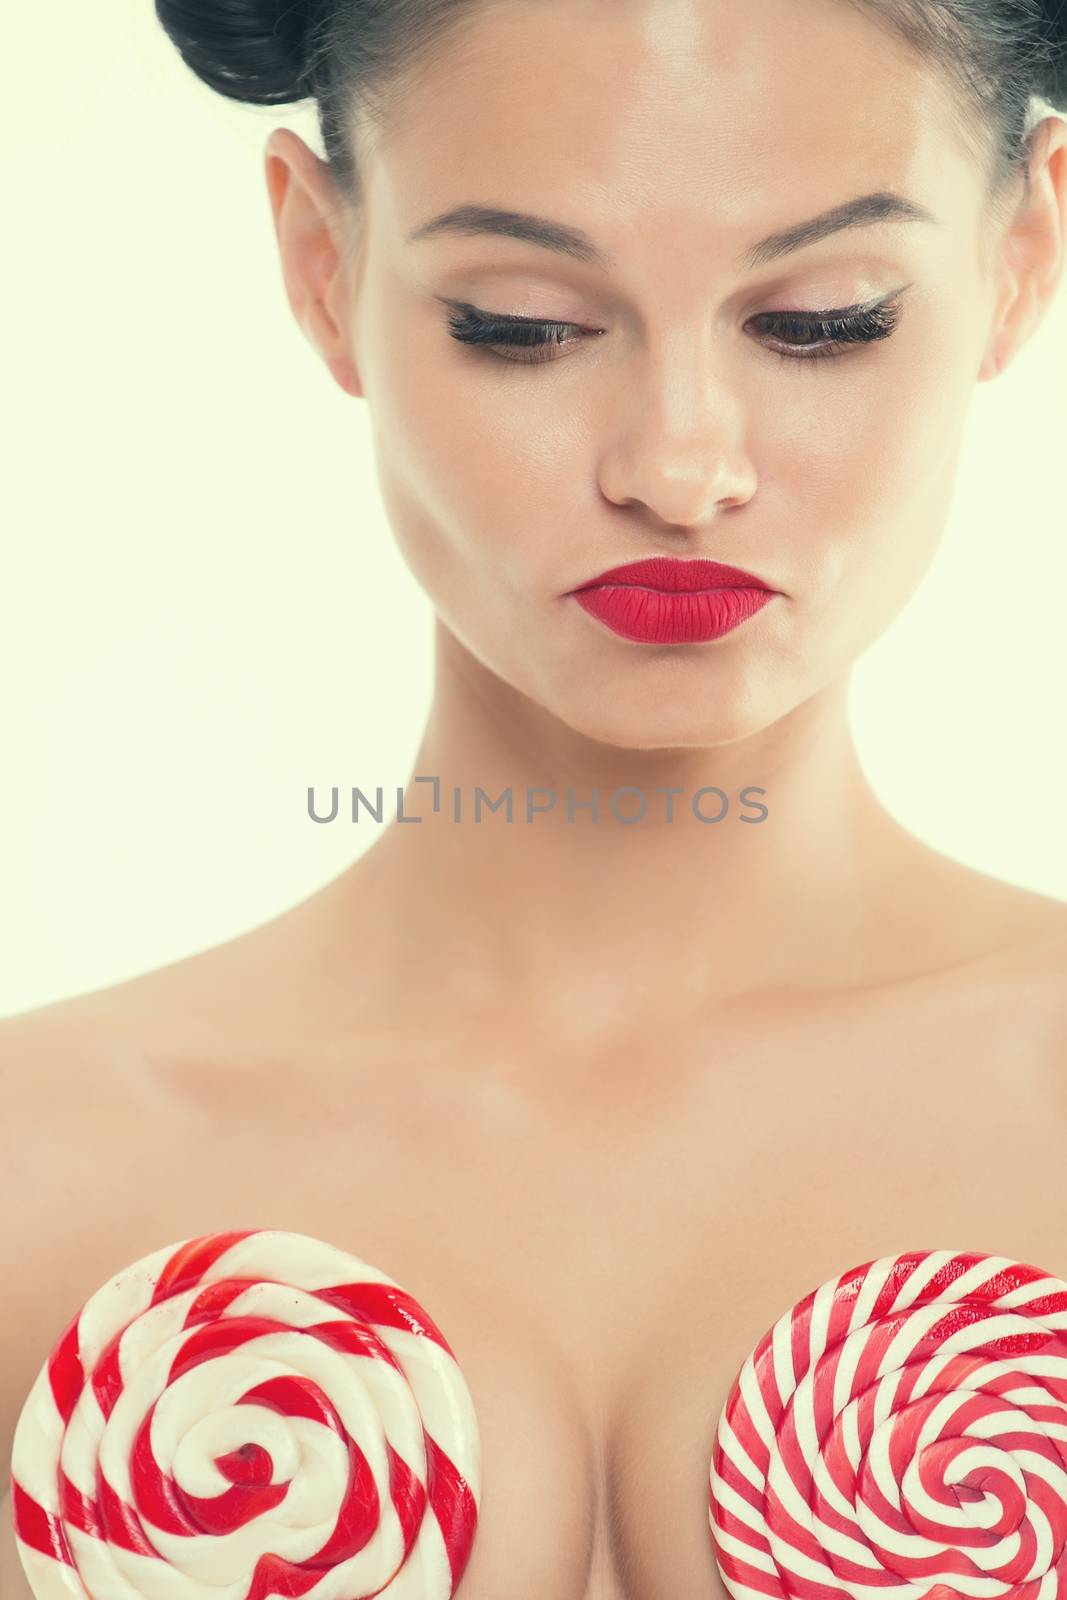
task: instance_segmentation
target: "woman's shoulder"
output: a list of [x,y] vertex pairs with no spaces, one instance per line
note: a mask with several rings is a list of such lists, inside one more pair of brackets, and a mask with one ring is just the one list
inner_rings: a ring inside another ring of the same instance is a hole
[[991,974],[1002,978],[1007,995],[1018,994],[1020,1021],[1025,1012],[1034,1019],[1034,1026],[1042,1028],[1054,1061],[1059,1063],[1067,1075],[1067,906],[1060,902],[1032,906],[1033,920],[1020,936],[1013,939],[992,963]]
[[1007,880],[963,862],[908,835],[904,855],[894,858],[895,868],[889,875],[885,909],[887,926],[901,946],[910,942],[917,969],[936,982],[940,975],[954,971],[967,978],[978,970],[1010,981],[1030,977],[1067,982],[1067,900]]
[[1056,951],[1067,949],[1067,900],[1003,880],[986,873],[954,864],[963,881],[960,908],[961,915],[971,921],[980,938],[987,929],[991,950],[998,950],[1010,961],[1055,961]]
[[0,1077],[11,1092],[5,1103],[29,1107],[68,1088],[72,1095],[101,1093],[112,1086],[128,1096],[131,1079],[140,1080],[154,1067],[181,1060],[224,1065],[227,1059],[254,1054],[256,1042],[277,1038],[286,1012],[300,1010],[311,970],[290,912],[197,951],[116,981],[0,1017]]
[[359,897],[351,895],[336,909],[338,879],[246,929],[127,978],[0,1017],[0,1076],[25,1108],[68,1090],[76,1098],[90,1089],[98,1096],[110,1088],[125,1097],[155,1082],[198,1095],[204,1084],[252,1072],[261,1077],[311,1051],[323,1057],[342,1047],[348,1060],[383,1032],[375,1010],[374,983],[359,963]]
[[[1020,1086],[1028,1081],[1053,1096],[1056,1106],[1067,1105],[1067,903],[1049,895],[975,874],[973,898],[960,900],[961,940],[972,941],[974,956],[946,969],[939,1017],[950,1027],[955,1017],[970,1017],[986,1027],[985,1039],[992,1059],[1009,1062]],[[935,995],[940,987],[936,979],[926,988]]]
[[[108,989],[59,1000],[0,1019],[0,1097],[5,1107],[8,1136],[5,1158],[9,1181],[13,1181],[22,1156],[46,1147],[57,1153],[67,1128],[80,1127],[82,1138],[90,1138],[94,1119],[106,1113],[147,1040],[139,1039],[132,1015],[112,999]],[[32,1182],[32,1174],[24,1174],[24,1181]]]
[[1067,902],[950,861],[928,873],[922,894],[909,901],[907,918],[896,923],[902,947],[913,933],[915,969],[902,983],[887,986],[886,1001],[897,1009],[902,1026],[929,1029],[933,1036],[964,1041],[966,1051],[983,1054],[1023,1083],[1038,1085],[1067,1110]]

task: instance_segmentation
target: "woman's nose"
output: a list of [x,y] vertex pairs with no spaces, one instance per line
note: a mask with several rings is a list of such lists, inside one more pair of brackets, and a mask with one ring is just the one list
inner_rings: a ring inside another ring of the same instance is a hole
[[665,523],[688,527],[713,519],[720,507],[745,503],[755,492],[756,474],[749,446],[747,409],[724,371],[713,369],[713,357],[689,339],[664,348],[647,360],[609,410],[599,465],[600,488],[607,499],[620,506],[642,505]]

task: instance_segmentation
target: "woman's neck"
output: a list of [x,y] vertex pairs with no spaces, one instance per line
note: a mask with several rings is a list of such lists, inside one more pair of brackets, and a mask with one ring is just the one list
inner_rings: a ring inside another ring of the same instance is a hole
[[882,808],[860,769],[847,722],[847,682],[835,683],[760,735],[711,749],[622,750],[583,739],[503,684],[446,668],[437,678],[434,702],[398,815],[345,877],[360,919],[377,929],[370,957],[376,988],[439,1015],[476,1009],[520,1016],[558,1038],[611,1033],[624,1017],[629,1029],[709,1014],[718,1004],[782,989],[852,987],[876,981],[913,946],[920,909],[906,895],[906,866],[931,855]]

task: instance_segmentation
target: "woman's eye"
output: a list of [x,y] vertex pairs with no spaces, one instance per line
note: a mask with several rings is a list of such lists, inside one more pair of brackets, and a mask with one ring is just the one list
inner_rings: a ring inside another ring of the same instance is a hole
[[900,303],[904,292],[902,288],[881,301],[819,313],[771,313],[758,315],[750,321],[772,333],[773,343],[768,347],[786,359],[810,360],[841,355],[851,348],[870,344],[891,337],[900,321]]
[[[772,336],[766,347],[786,359],[807,360],[840,355],[848,350],[890,337],[898,326],[902,290],[879,302],[818,313],[781,312],[760,314],[749,321]],[[450,301],[449,332],[453,338],[467,345],[484,347],[499,359],[529,364],[559,359],[553,352],[570,343],[581,344],[586,338],[603,334],[604,328],[585,328],[578,324],[485,313],[469,303]]]
[[567,332],[572,330],[579,336],[575,342],[581,342],[583,336],[604,332],[599,329],[585,329],[576,324],[488,314],[465,302],[447,302],[452,308],[448,320],[449,331],[455,340],[474,346],[504,346],[517,352],[499,358],[527,364],[558,359],[551,353],[550,346],[563,346]]

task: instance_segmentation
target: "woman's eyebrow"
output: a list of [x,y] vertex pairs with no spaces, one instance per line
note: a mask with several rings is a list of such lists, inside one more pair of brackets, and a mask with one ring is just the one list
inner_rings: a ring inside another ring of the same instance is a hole
[[[585,232],[575,227],[533,214],[473,204],[462,204],[436,215],[407,234],[410,242],[441,233],[496,234],[520,239],[573,257],[604,269],[611,265],[611,258]],[[844,229],[884,221],[938,221],[930,210],[893,191],[880,190],[849,200],[814,217],[768,235],[749,248],[740,264],[742,271],[761,265]]]

